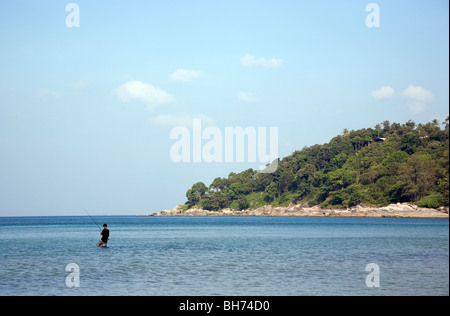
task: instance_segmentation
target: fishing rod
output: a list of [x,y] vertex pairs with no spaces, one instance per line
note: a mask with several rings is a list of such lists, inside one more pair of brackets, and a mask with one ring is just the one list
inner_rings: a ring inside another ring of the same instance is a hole
[[98,227],[101,232],[102,230],[100,227],[95,221],[92,217],[87,211],[88,210],[84,209],[87,214],[96,226]]

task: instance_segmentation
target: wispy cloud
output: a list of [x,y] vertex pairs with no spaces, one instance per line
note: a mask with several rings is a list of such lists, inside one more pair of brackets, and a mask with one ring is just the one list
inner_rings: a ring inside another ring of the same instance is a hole
[[150,122],[155,125],[167,127],[176,127],[181,126],[191,128],[194,119],[201,119],[203,124],[208,125],[214,124],[215,120],[209,116],[205,114],[199,114],[193,115],[185,113],[180,113],[176,114],[163,114],[159,115],[154,118],[150,119]]
[[388,86],[384,86],[386,87],[382,87],[378,90],[372,91],[371,94],[372,98],[377,101],[390,98],[394,96],[395,95],[395,91],[392,87]]
[[176,100],[173,96],[157,87],[155,87],[151,84],[140,81],[130,81],[117,88],[114,92],[119,99],[124,102],[136,101],[141,102],[147,105],[147,109],[150,111],[154,110],[156,107],[173,103]]
[[205,77],[205,75],[202,71],[194,70],[179,69],[170,75],[170,80],[176,82],[185,82],[183,83],[192,82],[201,79]]
[[237,98],[242,101],[245,102],[249,103],[253,103],[259,100],[251,93],[241,91],[237,93]]
[[420,113],[427,109],[431,103],[435,101],[435,95],[428,90],[424,88],[419,86],[409,85],[403,93],[402,95],[406,100],[405,107],[414,114]]
[[93,75],[88,75],[78,80],[80,81],[75,82],[70,85],[70,88],[75,89],[73,90],[85,89],[91,86],[94,81],[94,79]]
[[241,62],[242,66],[247,67],[259,66],[266,67],[274,68],[279,67],[283,65],[284,61],[283,59],[276,58],[268,59],[261,57],[262,58],[257,58],[252,55],[246,54],[245,56],[241,58]]
[[47,89],[38,89],[37,91],[36,89],[35,96],[38,98],[44,101],[48,101],[54,99],[59,99],[62,95],[59,93],[53,90]]

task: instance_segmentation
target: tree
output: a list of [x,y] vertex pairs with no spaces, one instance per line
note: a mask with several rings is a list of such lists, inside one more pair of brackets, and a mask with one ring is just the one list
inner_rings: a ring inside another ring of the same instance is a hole
[[237,182],[231,184],[229,188],[229,192],[231,199],[237,199],[244,193],[244,189],[241,183]]
[[325,200],[324,205],[325,206],[332,205],[330,206],[347,207],[349,206],[349,202],[350,196],[347,192],[343,190],[341,190],[330,193],[329,197]]
[[410,155],[411,155],[416,152],[417,148],[422,145],[422,141],[416,133],[407,133],[402,139],[401,143],[402,143],[401,149]]
[[297,192],[298,192],[297,200],[301,200],[310,194],[312,190],[311,184],[308,182],[301,182],[298,186],[298,188]]
[[186,196],[188,199],[188,203],[191,207],[192,206],[196,205],[203,197],[208,190],[207,186],[202,182],[197,182],[197,183],[193,185],[191,189],[190,189],[186,192]]
[[381,130],[382,132],[381,126],[380,124],[376,124],[375,129],[377,133],[377,136],[378,138],[382,136],[380,136],[381,134]]
[[191,207],[197,204],[199,200],[199,197],[197,192],[191,189],[190,189],[186,192],[186,196],[188,200],[187,203],[190,207]]
[[391,127],[390,122],[389,120],[386,120],[382,122],[383,126],[383,132],[390,132]]
[[411,155],[405,163],[401,164],[399,168],[399,180],[396,186],[400,186],[403,190],[401,198],[404,201],[417,201],[426,196],[429,190],[436,180],[435,175],[435,164],[431,158],[427,155]]
[[220,191],[222,192],[213,192],[206,195],[205,196],[202,201],[202,205],[204,209],[212,211],[216,211],[224,208],[229,207],[229,199],[224,191]]
[[208,187],[202,182],[197,182],[197,183],[193,185],[192,190],[195,190],[198,194],[200,201],[204,195],[208,190]]
[[267,188],[265,189],[265,193],[266,193],[268,197],[274,201],[276,199],[276,195],[278,191],[278,186],[275,182],[271,182]]
[[227,179],[218,177],[217,178],[216,177],[210,186],[210,189],[217,191],[222,191],[228,187],[229,186],[229,182]]
[[243,210],[248,209],[250,205],[246,197],[243,196],[238,199],[238,210]]
[[317,171],[316,167],[312,164],[308,163],[309,164],[304,165],[304,167],[299,170],[298,173],[298,179],[307,180],[311,180],[311,178],[315,173]]
[[347,128],[344,128],[343,132],[342,130],[342,134],[345,138],[345,136],[348,136],[349,132]]

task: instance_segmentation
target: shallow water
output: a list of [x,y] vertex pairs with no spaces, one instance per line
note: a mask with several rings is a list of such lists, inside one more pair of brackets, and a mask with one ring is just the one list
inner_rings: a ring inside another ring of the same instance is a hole
[[[398,295],[449,295],[449,221],[441,219],[333,218],[212,217],[150,217],[116,216],[112,217],[93,217],[98,224],[108,223],[111,234],[107,250],[95,246],[101,233],[89,217],[40,217],[0,218],[0,295],[189,295]],[[379,287],[367,287],[365,278],[371,279],[365,266],[373,262],[379,266]],[[66,270],[66,266],[74,262],[79,268],[79,278],[69,274],[75,270]],[[74,281],[79,280],[79,287],[68,287],[65,280]]]

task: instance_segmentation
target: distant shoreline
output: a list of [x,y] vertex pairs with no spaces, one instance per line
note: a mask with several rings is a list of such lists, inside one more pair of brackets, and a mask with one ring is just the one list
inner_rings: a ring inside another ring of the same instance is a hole
[[449,207],[441,207],[437,209],[425,208],[418,207],[417,205],[406,203],[397,203],[382,207],[359,205],[354,207],[342,209],[323,209],[318,206],[311,207],[304,205],[290,205],[286,207],[281,207],[265,206],[252,210],[243,210],[241,211],[226,209],[219,211],[211,211],[195,208],[183,210],[184,205],[180,205],[170,210],[166,210],[156,213],[145,215],[136,215],[139,216],[174,217],[185,216],[253,216],[279,217],[357,217],[380,218],[384,217],[389,218],[449,218]]

